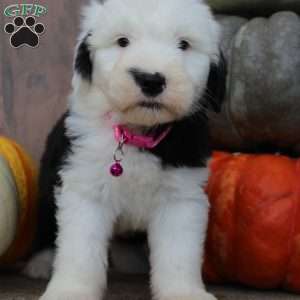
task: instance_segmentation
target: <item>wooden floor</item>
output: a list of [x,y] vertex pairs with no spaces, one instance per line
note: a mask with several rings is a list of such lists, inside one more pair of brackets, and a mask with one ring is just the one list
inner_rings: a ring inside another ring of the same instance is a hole
[[[150,300],[150,293],[148,287],[148,279],[144,277],[114,275],[110,277],[108,293],[106,300]],[[44,281],[35,281],[20,277],[10,275],[10,276],[0,275],[0,300],[37,300],[39,296],[45,288],[46,284]],[[300,299],[300,296],[299,296],[277,292],[262,292],[234,287],[211,287],[210,290],[217,296],[219,300],[293,300]]]

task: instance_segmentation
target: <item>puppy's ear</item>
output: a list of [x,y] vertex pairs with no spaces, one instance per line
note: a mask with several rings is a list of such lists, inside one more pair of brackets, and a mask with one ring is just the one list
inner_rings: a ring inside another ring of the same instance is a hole
[[212,110],[216,112],[220,112],[222,103],[224,99],[226,91],[226,84],[227,68],[225,58],[221,50],[220,53],[219,59],[217,63],[211,63],[209,76],[207,86],[207,94],[208,98],[207,109],[211,108]]
[[80,43],[78,46],[75,58],[75,67],[74,65],[75,70],[82,78],[82,79],[86,80],[90,82],[92,81],[93,66],[88,42],[88,38],[90,35],[89,33]]

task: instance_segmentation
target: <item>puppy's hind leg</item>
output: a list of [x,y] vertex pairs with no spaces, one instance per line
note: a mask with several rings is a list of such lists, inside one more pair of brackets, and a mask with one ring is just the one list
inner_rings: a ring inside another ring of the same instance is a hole
[[53,267],[54,253],[54,249],[46,249],[34,255],[28,262],[23,270],[23,274],[29,277],[36,279],[50,279]]

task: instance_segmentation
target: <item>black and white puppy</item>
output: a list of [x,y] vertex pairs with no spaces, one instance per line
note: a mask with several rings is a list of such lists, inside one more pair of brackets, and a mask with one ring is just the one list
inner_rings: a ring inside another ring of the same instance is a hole
[[[39,233],[44,238],[39,247],[42,251],[54,244],[57,223],[56,253],[52,278],[41,300],[98,300],[103,298],[106,285],[107,254],[110,239],[115,232],[142,230],[147,231],[151,254],[150,258],[153,295],[157,300],[211,300],[216,298],[205,291],[201,275],[204,242],[207,228],[209,204],[206,196],[201,187],[207,180],[206,162],[210,155],[208,126],[205,114],[207,108],[221,100],[224,94],[225,70],[219,50],[219,27],[206,4],[201,0],[110,0],[93,2],[85,8],[81,34],[76,56],[73,88],[68,111],[57,124],[48,139],[47,148],[42,160],[40,179],[40,195],[41,199]],[[140,147],[127,143],[121,145],[124,155],[122,162],[123,174],[118,177],[112,176],[110,170],[119,141],[113,130],[116,125],[126,127],[131,134],[146,139],[164,135],[156,147]],[[35,270],[34,266],[44,255],[38,254],[28,266],[29,273]]]

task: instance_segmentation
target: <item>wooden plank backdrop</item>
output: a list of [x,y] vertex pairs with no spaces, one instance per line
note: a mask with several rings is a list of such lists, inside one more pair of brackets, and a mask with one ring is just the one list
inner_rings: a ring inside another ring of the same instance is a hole
[[5,17],[3,13],[5,7],[12,4],[25,2],[10,0],[0,0],[0,133],[11,137],[25,147],[35,160],[39,161],[46,137],[51,127],[65,109],[71,81],[74,48],[79,27],[80,6],[86,2],[85,0],[69,0],[27,1],[27,3],[36,3],[48,7],[48,14],[41,17],[37,20],[45,24],[46,32],[40,37],[40,45],[33,49],[26,46],[16,49],[10,47],[9,35],[4,32],[4,26],[7,22],[11,22],[13,18]]

